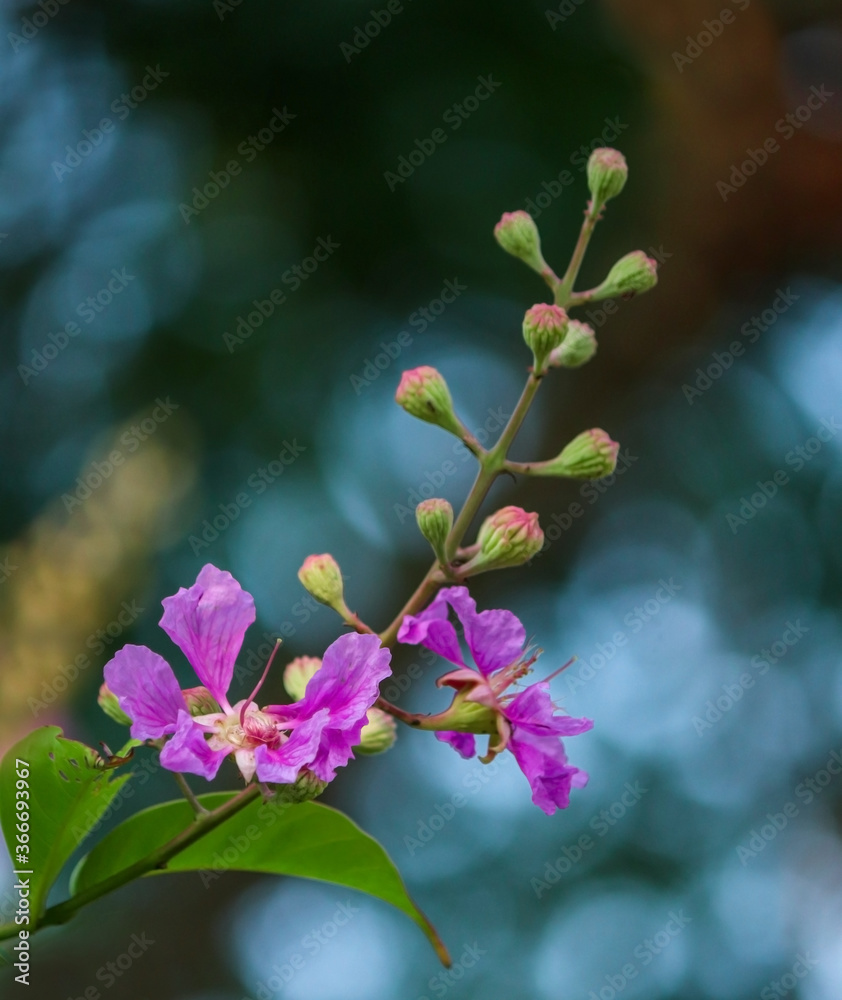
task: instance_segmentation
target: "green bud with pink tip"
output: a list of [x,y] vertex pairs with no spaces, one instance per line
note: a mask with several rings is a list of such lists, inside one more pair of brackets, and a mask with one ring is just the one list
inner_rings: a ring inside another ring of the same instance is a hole
[[438,426],[461,438],[467,433],[455,413],[449,389],[442,375],[432,366],[421,366],[403,373],[395,397],[399,405],[412,416]]
[[197,687],[181,690],[191,717],[213,714],[221,712],[221,707],[205,686],[197,686]]
[[104,713],[114,721],[121,725],[132,726],[132,719],[124,712],[120,706],[116,695],[112,693],[105,682],[100,687],[97,699],[97,703]]
[[610,199],[620,194],[624,187],[628,176],[628,169],[626,161],[622,153],[612,148],[603,147],[595,149],[591,154],[587,166],[587,174],[588,184],[596,209],[600,208]]
[[440,498],[430,498],[419,503],[416,508],[416,519],[421,532],[430,544],[440,564],[445,565],[447,561],[446,554],[446,543],[453,525],[454,517],[453,508],[449,502]]
[[384,752],[389,749],[395,744],[397,737],[397,726],[395,718],[389,714],[377,708],[370,708],[367,714],[367,722],[361,733],[360,743],[353,749],[357,752],[368,755],[372,755]]
[[540,551],[544,543],[544,536],[539,524],[537,513],[530,513],[516,506],[507,506],[486,518],[479,530],[477,539],[478,551],[459,571],[462,576],[471,576],[486,571],[521,565],[527,562]]
[[352,615],[344,600],[343,578],[336,560],[329,554],[308,556],[298,572],[299,579],[307,591],[319,602],[334,609],[346,620]]
[[540,236],[536,224],[530,214],[519,209],[518,211],[504,213],[494,229],[494,236],[498,243],[505,251],[521,260],[540,275],[549,269],[541,254]]
[[595,332],[590,325],[574,320],[570,320],[567,328],[567,332],[561,344],[551,352],[548,361],[549,367],[577,368],[583,365],[595,355],[597,348],[597,344]]
[[600,479],[612,473],[616,467],[619,444],[612,440],[606,432],[599,428],[594,428],[581,433],[568,444],[556,458],[547,462],[530,464],[527,471],[532,475],[555,476],[582,479]]
[[614,264],[604,281],[588,295],[588,300],[597,300],[611,297],[626,296],[646,291],[657,285],[657,262],[642,251],[635,251],[626,255]]
[[319,657],[299,656],[292,660],[285,668],[283,674],[283,685],[288,694],[296,701],[301,700],[304,696],[308,682],[321,666],[322,661]]
[[545,371],[551,353],[562,345],[567,333],[569,321],[566,311],[559,306],[553,304],[539,303],[530,308],[525,314],[522,328],[524,340],[533,353],[535,374],[541,374]]

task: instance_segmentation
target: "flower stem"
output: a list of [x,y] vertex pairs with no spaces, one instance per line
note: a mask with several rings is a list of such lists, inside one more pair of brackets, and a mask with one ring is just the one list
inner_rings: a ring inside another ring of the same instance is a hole
[[[541,382],[541,377],[530,373],[523,391],[508,422],[495,446],[480,456],[480,466],[475,481],[451,530],[446,543],[447,560],[452,561],[462,540],[494,481],[505,469],[506,455],[530,408]],[[401,623],[405,616],[421,610],[441,586],[448,582],[448,574],[435,562],[430,568],[415,591],[388,627],[380,635],[382,645],[388,647],[394,646]],[[406,715],[385,701],[380,707],[402,721],[401,714]]]
[[[82,907],[132,881],[157,869],[165,868],[169,860],[241,810],[261,794],[258,784],[251,784],[216,809],[197,816],[193,824],[170,841],[121,871],[58,904],[48,908],[30,931],[31,933],[44,927],[67,922]],[[20,928],[13,923],[0,926],[0,940],[14,936]]]
[[189,786],[183,774],[175,771],[173,775],[182,793],[190,804],[197,818],[203,816],[209,815],[209,811],[202,806],[200,802]]
[[559,285],[555,288],[555,304],[562,307],[567,307],[570,303],[573,286],[577,277],[588,245],[601,211],[599,207],[595,207],[593,201],[590,200],[575,248],[569,264],[564,276]]

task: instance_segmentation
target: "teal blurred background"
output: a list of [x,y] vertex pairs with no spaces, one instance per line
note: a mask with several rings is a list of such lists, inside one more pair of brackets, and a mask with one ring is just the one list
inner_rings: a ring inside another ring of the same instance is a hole
[[[584,160],[594,145],[616,145],[629,159],[630,181],[595,233],[580,283],[594,286],[620,255],[639,247],[660,260],[660,286],[643,297],[578,312],[598,330],[599,354],[586,368],[549,379],[512,453],[520,459],[550,456],[583,428],[602,425],[622,444],[620,475],[596,485],[498,482],[486,510],[514,502],[540,513],[549,544],[529,568],[476,580],[479,607],[512,607],[544,650],[539,673],[579,658],[553,685],[567,711],[595,719],[593,732],[569,741],[569,756],[592,780],[552,819],[530,804],[527,783],[507,754],[489,769],[422,734],[403,732],[391,753],[351,764],[324,796],[385,844],[457,961],[446,975],[417,929],[383,904],[327,886],[228,874],[206,886],[196,876],[144,881],[100,901],[36,942],[34,997],[181,1000],[488,997],[837,1000],[842,992],[842,756],[842,462],[842,58],[840,4],[646,0],[477,5],[418,0],[283,6],[259,0],[5,4],[0,43],[0,279],[3,550],[0,554],[0,716],[4,749],[36,724],[58,723],[74,738],[118,744],[122,732],[94,704],[103,665],[123,642],[146,643],[172,661],[187,684],[186,665],[157,626],[162,598],[191,583],[205,561],[230,570],[255,597],[260,618],[245,640],[242,664],[253,672],[278,634],[286,656],[317,655],[341,632],[333,613],[307,600],[295,572],[308,553],[331,551],[343,567],[349,604],[378,629],[387,625],[429,561],[411,515],[419,496],[464,497],[474,472],[441,431],[414,422],[391,401],[402,369],[430,363],[444,372],[468,427],[493,435],[516,402],[528,362],[518,329],[525,309],[547,295],[538,278],[496,246],[491,229],[503,211],[529,207],[537,217],[549,262],[564,270],[585,208]],[[436,708],[438,670],[408,649],[396,657],[392,699],[416,711]],[[132,809],[174,796],[172,780],[140,762]],[[154,942],[124,970],[118,960],[140,934]],[[268,692],[282,698],[278,671]]]

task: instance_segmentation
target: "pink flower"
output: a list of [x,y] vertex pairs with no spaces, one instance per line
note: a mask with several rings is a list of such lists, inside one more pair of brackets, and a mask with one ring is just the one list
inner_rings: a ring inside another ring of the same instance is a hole
[[232,705],[227,697],[235,665],[246,630],[256,619],[253,597],[242,589],[232,575],[209,564],[202,568],[194,585],[163,601],[164,614],[159,624],[184,653],[202,683],[219,705],[222,711],[192,717],[172,669],[164,659],[145,646],[125,645],[104,668],[106,684],[132,722],[130,735],[141,740],[172,736],[161,749],[160,763],[173,771],[195,773],[209,780],[214,778],[224,758],[231,753],[247,782],[256,774],[259,781],[293,784],[302,768],[310,769],[322,782],[334,779],[336,769],[352,758],[369,710],[378,697],[380,681],[390,674],[390,654],[374,635],[345,634],[325,651],[321,670],[310,680],[303,698],[294,704],[259,708],[251,696]]
[[[533,683],[516,695],[506,693],[509,687],[530,671],[535,655],[529,658],[524,627],[514,614],[506,610],[489,610],[479,613],[466,587],[444,588],[421,614],[404,618],[398,637],[401,642],[423,645],[460,667],[438,678],[437,685],[453,687],[457,692],[450,709],[429,719],[441,722],[443,730],[435,735],[467,758],[476,754],[475,732],[489,734],[489,752],[483,760],[488,763],[497,753],[509,748],[531,785],[533,802],[550,816],[559,808],[568,807],[571,788],[585,786],[589,775],[569,763],[560,737],[577,735],[593,728],[592,720],[557,714],[550,697],[548,681]],[[465,639],[477,669],[466,666],[455,628],[447,616],[452,607],[463,626]],[[499,741],[492,745],[495,734]]]

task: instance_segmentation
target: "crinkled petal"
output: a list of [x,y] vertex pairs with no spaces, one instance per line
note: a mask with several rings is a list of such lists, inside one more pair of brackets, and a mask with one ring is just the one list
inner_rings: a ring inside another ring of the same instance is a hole
[[571,787],[584,787],[589,776],[583,771],[568,764],[564,749],[558,737],[537,737],[516,728],[512,734],[508,746],[532,788],[532,801],[548,815],[553,815],[556,809],[568,807]]
[[447,606],[452,607],[463,626],[465,638],[478,669],[486,676],[514,662],[521,656],[526,639],[525,629],[517,617],[507,610],[488,610],[478,613],[475,602],[465,586],[444,588],[425,610],[416,616],[406,616],[397,635],[401,642],[423,645],[459,666],[465,666],[455,627],[447,618]]
[[173,771],[192,773],[210,780],[215,777],[225,756],[234,749],[212,750],[205,738],[205,730],[192,719],[188,712],[181,710],[178,715],[178,723],[175,734],[164,746],[160,754],[161,765]]
[[132,719],[131,736],[136,739],[157,739],[175,731],[180,711],[186,710],[186,704],[177,680],[171,668],[161,656],[144,646],[126,645],[104,666],[104,675],[107,686],[116,697],[122,710]]
[[466,587],[443,589],[424,610],[417,615],[408,615],[403,618],[398,634],[398,641],[408,644],[420,644],[461,667],[465,665],[455,627],[448,619],[449,592],[455,590],[467,591]]
[[328,710],[328,720],[322,730],[318,747],[312,759],[304,763],[322,780],[331,781],[335,775],[335,768],[345,765],[353,756],[352,748],[359,743],[360,735],[367,722],[367,713],[378,698],[380,682],[391,673],[391,651],[381,646],[378,636],[352,633],[341,636],[325,652],[321,667],[308,683],[304,697],[293,705],[271,706],[264,710],[282,719],[294,722],[298,726],[324,709]]
[[471,758],[475,756],[476,752],[476,741],[473,734],[450,731],[436,731],[435,735],[437,739],[450,745],[454,749],[464,758]]
[[466,587],[452,587],[440,592],[452,606],[463,626],[465,639],[479,670],[486,676],[514,662],[521,656],[526,640],[526,632],[520,620],[510,611],[501,609],[492,609],[477,613],[475,601],[470,596]]
[[258,745],[253,752],[258,780],[282,784],[292,784],[297,779],[300,769],[310,766],[318,751],[324,729],[330,718],[330,711],[326,708],[318,711],[295,728],[286,742],[278,749],[271,749],[265,744]]
[[224,708],[227,704],[227,692],[230,685],[237,656],[241,648],[245,633],[256,617],[254,600],[228,572],[207,564],[201,570],[194,585],[188,589],[180,588],[177,594],[162,601],[165,610],[160,625],[184,653],[202,683]]
[[550,696],[548,682],[539,682],[531,685],[513,699],[505,708],[505,716],[521,730],[537,736],[571,736],[578,735],[593,728],[593,721],[586,718],[577,718],[561,714],[555,714],[556,710]]

